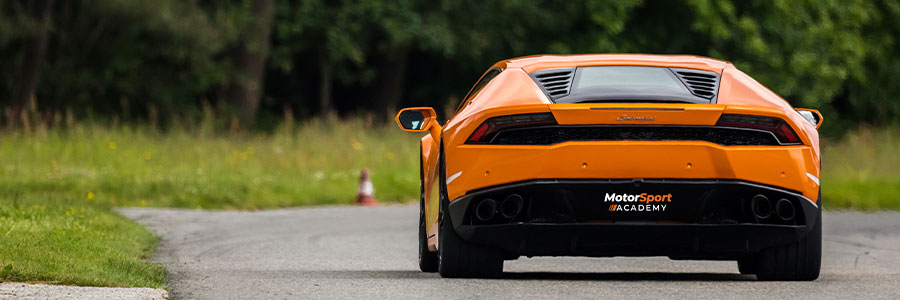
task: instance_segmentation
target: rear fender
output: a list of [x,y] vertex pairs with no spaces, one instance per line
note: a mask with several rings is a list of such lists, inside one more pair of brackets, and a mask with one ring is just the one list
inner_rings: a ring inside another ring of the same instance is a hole
[[428,246],[430,250],[435,251],[436,249],[437,218],[439,210],[439,169],[438,170],[440,152],[438,144],[430,134],[425,136],[421,139],[422,159],[421,157],[424,178],[422,178],[425,204],[426,230],[426,235],[428,239]]

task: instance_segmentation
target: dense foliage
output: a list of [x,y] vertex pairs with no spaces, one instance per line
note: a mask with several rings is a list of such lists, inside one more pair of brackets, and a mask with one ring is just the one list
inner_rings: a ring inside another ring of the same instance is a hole
[[340,113],[375,112],[378,116],[401,105],[430,105],[450,108],[493,61],[529,54],[617,52],[698,54],[731,61],[797,106],[820,108],[829,120],[827,130],[833,133],[859,122],[886,125],[900,121],[900,84],[900,51],[895,50],[900,36],[900,0],[796,0],[740,1],[710,0],[652,1],[411,0],[330,1],[326,0],[70,0],[10,0],[0,2],[0,105],[8,109],[2,117],[12,127],[27,110],[50,124],[70,110],[74,116],[131,121],[199,118],[200,114],[235,115],[243,124],[263,124],[288,110],[303,117],[335,110]]

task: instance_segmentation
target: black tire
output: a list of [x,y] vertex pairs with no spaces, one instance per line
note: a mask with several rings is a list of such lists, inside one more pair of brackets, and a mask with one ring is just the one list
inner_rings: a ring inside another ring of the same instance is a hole
[[821,259],[822,224],[822,215],[820,209],[817,216],[815,225],[809,235],[795,243],[789,245],[765,249],[756,256],[756,275],[759,280],[778,281],[809,281],[817,279],[820,273]]
[[500,250],[486,247],[469,243],[461,239],[453,228],[448,214],[442,214],[440,223],[439,246],[439,272],[442,277],[451,278],[498,278],[502,276],[503,262],[503,257]]
[[421,159],[421,149],[420,152],[420,209],[418,229],[418,261],[420,269],[423,272],[433,273],[438,271],[439,260],[436,252],[430,252],[428,248],[427,239],[425,208],[425,203],[424,174],[423,165]]
[[443,151],[443,145],[441,145],[441,153],[439,169],[440,173],[440,204],[438,255],[439,264],[438,268],[441,276],[447,278],[498,278],[502,276],[503,264],[503,256],[501,250],[469,243],[462,239],[453,228],[449,213],[446,213],[447,200]]
[[745,275],[752,275],[756,273],[756,263],[755,261],[756,257],[752,256],[750,257],[744,258],[737,261],[738,271],[739,269],[740,274]]
[[419,242],[418,261],[420,269],[423,272],[433,273],[438,271],[439,261],[437,253],[429,251],[427,243],[425,224],[424,210],[420,215],[419,228]]

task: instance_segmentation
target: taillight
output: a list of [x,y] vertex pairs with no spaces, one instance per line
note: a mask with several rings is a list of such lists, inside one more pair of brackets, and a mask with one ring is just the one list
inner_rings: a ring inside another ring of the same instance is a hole
[[466,143],[488,143],[498,131],[505,129],[519,127],[529,127],[547,125],[556,125],[557,123],[552,113],[535,113],[533,114],[524,114],[504,116],[490,118],[480,125],[472,134],[468,139]]
[[723,114],[716,123],[716,126],[720,126],[757,129],[768,131],[774,134],[781,144],[800,144],[800,139],[790,126],[783,120],[779,118],[753,115],[729,114]]

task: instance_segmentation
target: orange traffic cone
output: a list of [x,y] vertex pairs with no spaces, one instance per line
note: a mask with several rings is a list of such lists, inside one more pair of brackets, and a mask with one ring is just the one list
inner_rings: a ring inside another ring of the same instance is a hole
[[374,197],[374,187],[372,183],[367,169],[361,170],[358,192],[356,199],[356,204],[364,206],[374,206],[378,204]]

